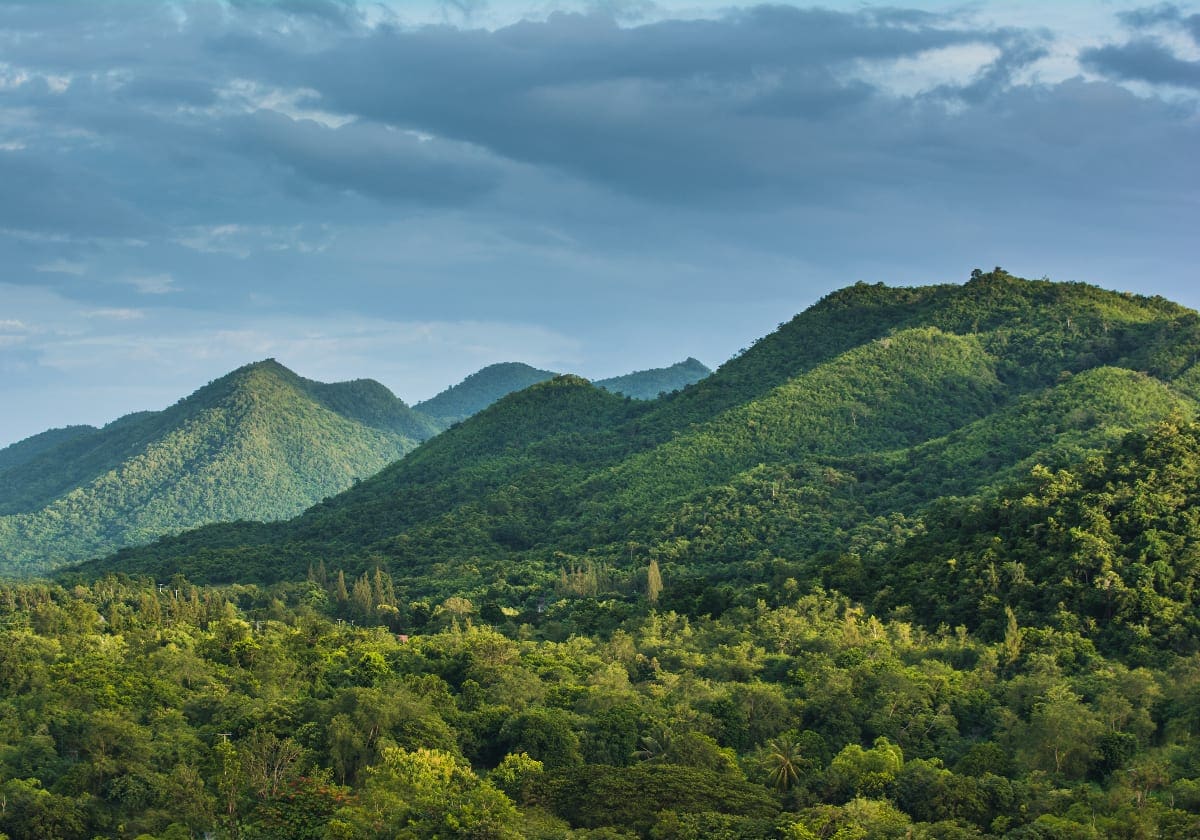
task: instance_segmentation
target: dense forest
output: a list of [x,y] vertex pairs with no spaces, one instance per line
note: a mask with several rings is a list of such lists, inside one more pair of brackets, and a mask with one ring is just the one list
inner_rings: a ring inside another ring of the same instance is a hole
[[574,376],[555,377],[504,397],[370,477],[287,522],[214,524],[60,571],[53,580],[0,586],[0,830],[15,837],[446,838],[1008,838],[1012,839],[1200,837],[1200,607],[1195,594],[1200,575],[1200,316],[1173,303],[1078,285],[1022,280],[997,269],[958,285],[898,289],[860,284],[830,295],[702,380],[651,402],[618,396]]
[[12,837],[475,838],[1021,838],[1182,837],[1200,834],[1200,748],[1196,743],[1200,656],[1172,654],[1145,666],[1106,656],[1076,629],[1009,622],[998,640],[983,639],[960,626],[928,631],[910,621],[872,616],[846,597],[788,579],[734,596],[717,611],[691,615],[659,608],[676,584],[650,574],[640,592],[610,590],[602,574],[568,577],[540,606],[523,613],[490,600],[397,601],[393,580],[381,571],[358,578],[314,570],[313,579],[292,584],[197,589],[179,578],[164,584],[110,576],[75,586],[15,585],[1,589],[3,698],[0,702],[0,827]]

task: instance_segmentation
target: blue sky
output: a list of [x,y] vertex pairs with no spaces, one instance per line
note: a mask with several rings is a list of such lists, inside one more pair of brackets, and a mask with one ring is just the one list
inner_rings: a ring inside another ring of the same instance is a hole
[[347,2],[320,0],[161,2],[0,2],[0,445],[55,425],[105,422],[131,410],[162,407],[235,366],[271,355],[312,379],[374,377],[413,403],[492,361],[516,360],[599,378],[695,356],[713,366],[835,288],[860,280],[898,284],[963,281],[975,266],[1156,294],[1199,308],[1200,10],[1194,5],[1103,2],[828,3],[818,7],[697,2]]

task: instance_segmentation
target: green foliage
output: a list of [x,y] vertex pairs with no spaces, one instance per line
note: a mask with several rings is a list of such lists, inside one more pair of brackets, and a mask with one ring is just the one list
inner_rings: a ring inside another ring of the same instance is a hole
[[[382,626],[352,626],[312,609],[312,583],[199,589],[181,579],[163,592],[151,582],[109,577],[69,588],[39,583],[0,586],[0,830],[13,837],[190,836],[286,838],[645,836],[661,838],[900,837],[954,838],[1072,836],[1083,827],[1108,837],[1134,826],[1139,836],[1189,836],[1200,823],[1200,751],[1193,739],[1200,660],[1185,654],[1153,667],[1129,667],[1096,653],[1081,661],[1080,636],[1065,633],[1032,640],[1015,663],[1002,664],[1004,645],[961,632],[928,633],[908,622],[870,617],[842,596],[820,593],[731,606],[722,618],[697,621],[648,609],[608,635],[546,639],[552,619],[505,634],[478,624],[401,637]],[[741,662],[775,662],[754,674],[729,666],[735,650]],[[631,731],[641,742],[620,761],[594,760],[621,751]]]
[[948,502],[934,506],[908,536],[881,547],[867,560],[868,573],[884,584],[875,602],[882,609],[903,603],[927,621],[963,624],[997,637],[1007,623],[1004,610],[1010,608],[1022,625],[1059,624],[1082,630],[1104,649],[1147,657],[1157,650],[1194,651],[1200,634],[1200,615],[1193,595],[1200,575],[1195,546],[1200,545],[1200,528],[1193,513],[1200,502],[1200,427],[1177,418],[1164,421],[1143,433],[1131,433],[1111,452],[1068,469],[1033,468],[1028,477],[994,498]]

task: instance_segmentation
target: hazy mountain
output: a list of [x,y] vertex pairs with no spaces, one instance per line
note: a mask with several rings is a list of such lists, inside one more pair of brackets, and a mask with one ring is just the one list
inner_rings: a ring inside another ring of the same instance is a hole
[[128,415],[100,429],[77,427],[42,434],[4,449],[0,482],[0,558],[4,571],[33,571],[216,520],[275,519],[290,516],[372,474],[434,433],[435,424],[413,411],[380,384],[369,380],[330,384],[303,379],[271,359],[235,370],[163,411]]
[[[461,421],[481,411],[507,395],[555,377],[557,373],[532,367],[523,363],[509,362],[487,366],[428,400],[415,404],[415,410],[434,419],[444,427]],[[698,381],[712,372],[698,360],[690,358],[666,368],[656,368],[596,381],[596,385],[606,390],[639,399],[653,399],[664,393],[669,393]]]
[[556,376],[554,372],[534,368],[524,363],[510,362],[490,365],[470,375],[461,382],[446,389],[428,400],[414,404],[414,409],[444,425],[455,423],[479,412],[507,394],[518,391]]
[[712,371],[706,366],[694,358],[689,358],[668,367],[633,372],[625,375],[594,381],[595,385],[609,391],[638,399],[653,399],[691,385],[709,375]]
[[66,443],[95,433],[98,429],[89,425],[77,425],[48,430],[12,444],[0,450],[0,474],[9,469],[24,464],[45,452]]

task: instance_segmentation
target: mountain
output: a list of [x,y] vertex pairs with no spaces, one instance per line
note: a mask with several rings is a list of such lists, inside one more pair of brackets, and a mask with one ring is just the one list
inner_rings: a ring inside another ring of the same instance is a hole
[[217,520],[286,518],[372,474],[436,432],[436,424],[413,411],[380,384],[369,380],[329,384],[303,379],[271,359],[235,370],[163,411],[131,414],[101,428],[79,427],[48,432],[6,448],[0,457],[0,568],[9,573],[35,571]]
[[[528,609],[548,592],[632,591],[653,557],[668,581],[661,604],[691,615],[713,610],[737,592],[752,593],[790,577],[810,585],[819,582],[937,622],[948,615],[971,626],[994,627],[995,613],[960,606],[950,614],[924,608],[932,602],[912,587],[876,597],[872,587],[890,579],[891,558],[961,499],[967,510],[983,509],[1038,469],[1075,469],[1172,416],[1184,423],[1197,414],[1195,357],[1200,347],[1200,317],[1161,298],[1135,297],[1084,285],[1022,280],[1000,271],[978,273],[966,284],[897,289],[860,284],[831,294],[692,387],[652,402],[622,400],[576,377],[560,377],[509,395],[356,487],[276,526],[216,525],[85,566],[88,575],[114,569],[160,575],[179,568],[198,581],[270,580],[302,576],[316,562],[356,574],[379,566],[392,573],[409,599],[457,594]],[[1050,622],[1045,603],[1026,617]],[[1136,608],[1124,620],[1140,621]]]
[[510,362],[490,365],[468,376],[461,382],[441,392],[428,400],[414,404],[414,409],[445,426],[451,425],[479,412],[506,395],[554,377],[554,372],[537,369],[523,363]]
[[[558,376],[555,372],[538,369],[522,363],[500,363],[487,366],[428,400],[415,404],[414,410],[433,419],[443,427],[459,422],[481,411],[507,395]],[[693,384],[712,372],[698,360],[690,358],[666,368],[650,369],[596,381],[595,385],[609,391],[634,398],[648,400]]]
[[24,464],[41,454],[58,446],[79,438],[88,436],[97,431],[95,427],[87,425],[78,425],[48,430],[12,444],[0,450],[0,474],[11,468]]
[[706,366],[694,358],[689,358],[668,367],[633,372],[625,375],[595,381],[594,385],[609,391],[637,399],[654,399],[661,395],[670,393],[696,383],[713,372]]

